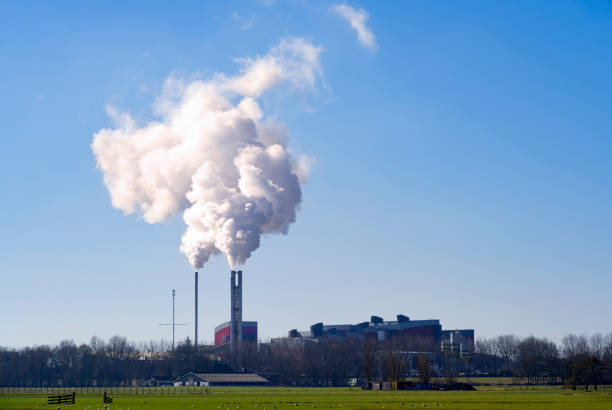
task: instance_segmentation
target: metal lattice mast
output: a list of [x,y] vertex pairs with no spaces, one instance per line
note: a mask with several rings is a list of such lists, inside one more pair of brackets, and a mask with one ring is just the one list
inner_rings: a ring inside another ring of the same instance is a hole
[[175,318],[175,301],[176,293],[175,289],[172,289],[172,323],[168,324],[169,323],[160,323],[159,326],[172,326],[172,351],[174,351],[175,347],[175,327],[178,326],[187,326],[187,324],[185,323],[176,323]]

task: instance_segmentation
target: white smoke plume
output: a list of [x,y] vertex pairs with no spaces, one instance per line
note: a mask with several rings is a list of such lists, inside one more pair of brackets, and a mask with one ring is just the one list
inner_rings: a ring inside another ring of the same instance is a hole
[[182,211],[186,227],[180,248],[195,269],[201,268],[212,255],[222,252],[226,255],[230,266],[242,265],[260,243],[261,235],[268,233],[287,233],[290,224],[295,221],[297,208],[301,200],[301,186],[307,175],[307,158],[296,159],[288,149],[288,131],[285,125],[264,116],[256,99],[269,89],[284,82],[295,88],[314,88],[322,73],[319,61],[321,48],[302,38],[285,38],[264,56],[236,60],[242,69],[235,75],[217,74],[206,80],[198,80],[188,83],[170,76],[155,107],[160,119],[139,127],[130,115],[111,108],[106,110],[116,123],[116,129],[101,129],[94,137],[92,148],[110,194],[113,206],[128,214],[138,212],[149,223],[160,222]]

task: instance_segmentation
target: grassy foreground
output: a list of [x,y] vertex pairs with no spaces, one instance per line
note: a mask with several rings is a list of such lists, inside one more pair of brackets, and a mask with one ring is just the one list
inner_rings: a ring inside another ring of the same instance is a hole
[[[416,408],[477,409],[612,409],[612,391],[587,392],[583,391],[559,390],[548,391],[540,390],[511,390],[483,389],[476,391],[441,392],[437,391],[366,391],[344,388],[211,388],[208,394],[184,394],[168,395],[153,394],[135,395],[113,395],[114,403],[108,406],[112,409],[133,410],[198,409],[251,410],[328,409],[346,410],[357,409],[375,409],[394,410]],[[0,409],[56,409],[58,406],[46,405],[46,395],[34,394],[2,394],[0,398]],[[101,395],[77,394],[77,402],[75,406],[64,406],[65,409],[104,409]]]

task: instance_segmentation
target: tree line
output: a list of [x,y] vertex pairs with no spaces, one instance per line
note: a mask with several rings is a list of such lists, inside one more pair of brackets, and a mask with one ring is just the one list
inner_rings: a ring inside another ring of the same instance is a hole
[[115,386],[142,385],[152,378],[156,382],[169,382],[189,372],[223,372],[242,371],[257,372],[270,380],[273,384],[297,386],[342,386],[351,380],[363,383],[388,380],[394,384],[409,377],[417,377],[426,385],[434,377],[443,377],[450,385],[458,375],[481,376],[508,376],[523,379],[532,384],[562,384],[575,389],[578,385],[595,386],[612,383],[612,333],[605,335],[597,334],[590,336],[568,335],[558,344],[545,338],[504,335],[493,338],[482,338],[476,341],[474,354],[461,357],[457,352],[440,350],[440,346],[413,338],[394,338],[383,342],[352,339],[343,340],[323,339],[316,343],[289,339],[282,343],[244,343],[237,355],[228,349],[209,346],[193,346],[188,339],[173,348],[166,342],[133,343],[120,336],[115,336],[106,341],[94,336],[88,344],[78,345],[71,341],[62,341],[58,346],[39,346],[16,349],[0,348],[0,387]]
[[126,386],[133,385],[135,380],[143,380],[153,378],[164,380],[171,380],[196,368],[204,372],[223,372],[231,370],[224,363],[213,360],[207,354],[196,354],[190,343],[182,343],[173,351],[166,341],[135,344],[120,336],[113,336],[107,342],[97,337],[92,337],[89,344],[76,345],[72,340],[64,340],[56,346],[45,345],[18,349],[0,348],[0,387],[48,387],[69,386],[73,387],[90,386]]
[[493,338],[481,338],[476,343],[472,366],[481,369],[488,369],[488,375],[521,377],[527,379],[528,383],[535,384],[547,383],[552,384],[563,384],[575,389],[577,385],[583,385],[588,388],[592,384],[596,389],[599,384],[612,384],[612,333],[605,335],[597,333],[590,336],[570,334],[564,337],[559,345],[545,338],[539,338],[532,336],[523,339],[513,335],[504,335]]

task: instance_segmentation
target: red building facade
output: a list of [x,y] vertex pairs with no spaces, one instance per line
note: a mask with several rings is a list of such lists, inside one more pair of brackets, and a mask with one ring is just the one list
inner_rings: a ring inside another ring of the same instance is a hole
[[[215,328],[215,346],[219,346],[230,342],[231,326],[231,322],[228,321],[221,324]],[[257,335],[258,337],[257,328],[257,321],[242,321],[242,338],[243,342],[257,342]]]

